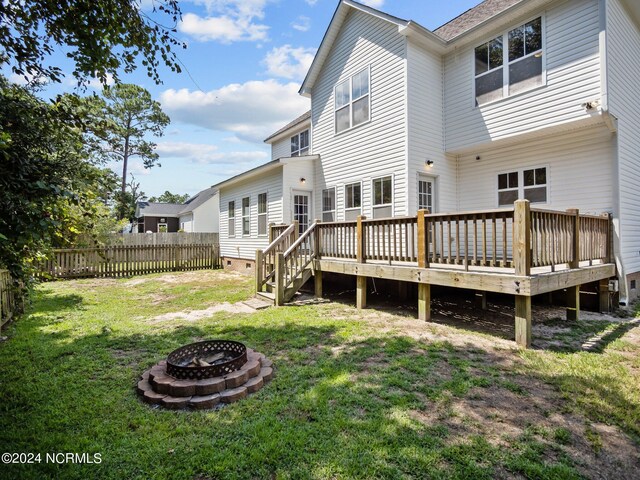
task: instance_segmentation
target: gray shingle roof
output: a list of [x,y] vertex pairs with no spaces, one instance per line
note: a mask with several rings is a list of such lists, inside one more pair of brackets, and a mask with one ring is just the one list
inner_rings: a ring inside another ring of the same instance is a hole
[[479,24],[498,14],[510,7],[525,0],[486,0],[463,13],[445,24],[434,30],[435,34],[447,41],[451,40],[469,30]]
[[309,110],[280,129],[274,133],[264,140],[266,142],[275,137],[295,126],[304,122],[310,119],[311,115],[311,111]]
[[180,214],[192,211],[201,205],[214,196],[217,191],[217,189],[213,187],[209,187],[190,198],[183,204],[181,206]]
[[181,204],[168,203],[138,202],[136,210],[136,217],[140,217],[145,215],[152,216],[164,216],[177,217],[184,213],[193,211],[216,194],[217,189],[213,187],[209,187],[190,198],[185,202]]

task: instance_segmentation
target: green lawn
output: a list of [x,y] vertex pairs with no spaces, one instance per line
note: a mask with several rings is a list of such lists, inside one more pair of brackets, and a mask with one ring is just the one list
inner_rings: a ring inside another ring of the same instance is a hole
[[[2,452],[41,453],[42,464],[0,466],[0,478],[226,479],[371,478],[632,478],[640,469],[640,328],[608,319],[582,321],[557,336],[568,345],[580,344],[596,335],[602,342],[588,352],[575,348],[521,351],[505,339],[439,324],[418,322],[411,315],[391,309],[356,311],[352,301],[272,308],[247,315],[223,310],[205,318],[166,320],[165,313],[204,309],[225,302],[233,303],[251,296],[251,279],[226,272],[203,271],[152,275],[120,280],[79,280],[44,284],[38,288],[30,313],[2,332],[10,338],[0,344],[0,442]],[[180,345],[207,338],[237,339],[273,359],[277,377],[257,394],[216,411],[176,412],[154,409],[138,401],[134,388],[139,375]],[[46,452],[101,453],[101,464],[53,464],[44,462]]]

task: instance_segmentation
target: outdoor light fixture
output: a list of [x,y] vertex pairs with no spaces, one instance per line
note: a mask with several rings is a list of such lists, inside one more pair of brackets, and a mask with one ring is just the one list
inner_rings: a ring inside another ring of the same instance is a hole
[[306,179],[303,177],[300,178],[300,183],[303,184],[307,183],[306,182]]
[[426,163],[425,161],[426,166],[431,168],[434,164],[434,161],[430,160],[426,160]]

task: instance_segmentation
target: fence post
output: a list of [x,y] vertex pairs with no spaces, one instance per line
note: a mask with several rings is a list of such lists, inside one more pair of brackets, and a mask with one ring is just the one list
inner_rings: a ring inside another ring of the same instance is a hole
[[284,305],[284,276],[286,265],[285,266],[284,252],[277,252],[275,258],[275,305],[280,306]]
[[257,248],[255,259],[255,292],[257,293],[262,291],[262,281],[264,272],[263,271],[263,251]]

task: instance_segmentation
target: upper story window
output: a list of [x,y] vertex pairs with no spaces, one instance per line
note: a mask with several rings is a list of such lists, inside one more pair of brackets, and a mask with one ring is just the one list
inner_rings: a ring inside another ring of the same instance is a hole
[[335,132],[338,133],[369,121],[370,117],[370,71],[368,67],[361,71],[341,82],[335,88]]
[[548,198],[547,171],[546,167],[530,168],[519,171],[504,173],[498,175],[498,205],[505,206],[511,205],[519,198],[527,199],[532,203],[546,203]]
[[480,105],[539,86],[543,84],[543,40],[542,18],[538,18],[511,30],[475,48],[475,90],[476,104]]
[[309,152],[309,130],[306,130],[291,137],[291,157],[305,155]]

